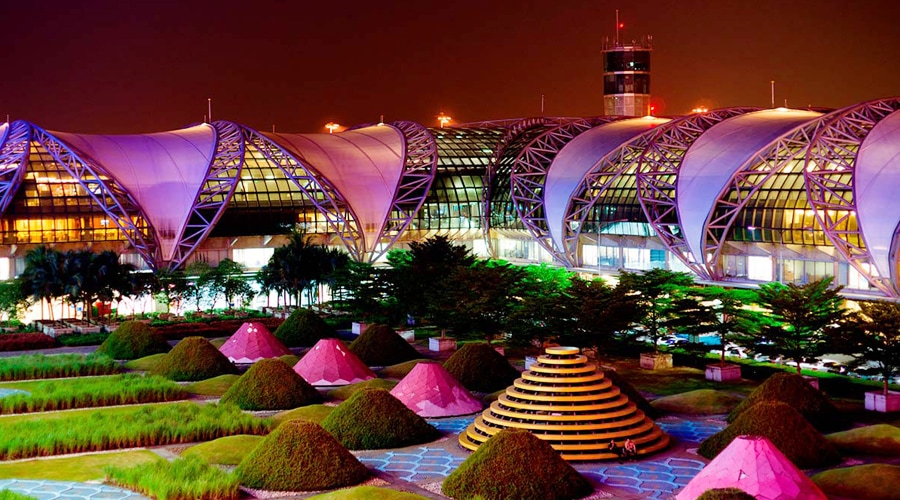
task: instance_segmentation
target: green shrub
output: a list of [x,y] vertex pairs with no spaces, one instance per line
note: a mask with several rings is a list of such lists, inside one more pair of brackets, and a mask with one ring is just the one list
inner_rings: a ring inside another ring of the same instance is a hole
[[839,462],[840,456],[836,449],[790,405],[779,401],[761,401],[746,410],[726,428],[703,441],[698,450],[699,454],[709,459],[715,458],[736,436],[747,435],[757,435],[766,437],[789,459],[801,469],[829,466]]
[[369,476],[369,470],[332,436],[319,425],[301,420],[295,420],[284,423],[270,434],[243,460],[234,472],[242,484],[250,488],[281,491],[302,491],[330,489],[358,484]]
[[362,382],[355,383],[329,390],[326,394],[329,398],[343,400],[349,399],[352,395],[361,390],[373,388],[384,389],[388,391],[392,390],[397,384],[397,382],[377,378],[373,378]]
[[440,436],[440,432],[384,389],[365,389],[355,393],[346,401],[337,406],[322,422],[322,426],[346,447],[352,450],[396,448],[433,441]]
[[64,354],[48,356],[41,354],[0,358],[0,381],[24,380],[37,379],[105,375],[122,372],[120,365],[110,358],[102,355]]
[[51,380],[29,383],[28,394],[15,394],[0,398],[0,414],[29,413],[33,412],[54,411],[82,408],[176,401],[186,397],[186,393],[180,385],[161,377],[151,376],[146,377],[134,374],[126,374],[107,377],[100,377]]
[[57,336],[56,340],[60,345],[72,347],[77,346],[88,346],[99,345],[106,341],[111,334],[108,332],[96,332],[98,333],[76,334],[68,334]]
[[839,451],[848,454],[876,455],[887,456],[900,456],[900,428],[886,424],[877,424],[835,433],[825,436]]
[[28,419],[5,422],[0,438],[0,460],[10,460],[33,457],[140,447],[160,446],[170,444],[197,442],[235,434],[263,434],[269,430],[271,421],[254,417],[231,405],[179,403],[175,404],[143,406],[58,414],[52,419]]
[[459,381],[467,389],[480,392],[492,392],[503,389],[511,385],[520,375],[519,371],[510,365],[508,361],[488,344],[479,342],[466,344],[452,355],[444,364],[445,369]]
[[748,398],[736,407],[727,418],[728,422],[733,422],[738,416],[756,403],[762,400],[772,400],[786,403],[795,409],[817,429],[821,432],[830,432],[846,429],[849,425],[848,421],[822,393],[814,388],[800,375],[787,373],[779,373],[771,376],[751,393]]
[[98,348],[97,352],[107,355],[115,359],[132,360],[155,354],[168,352],[170,348],[169,344],[148,325],[137,321],[127,321],[120,324]]
[[701,389],[658,398],[650,404],[657,410],[672,413],[695,414],[725,414],[732,410],[741,402],[741,398],[725,392],[711,389]]
[[0,352],[43,349],[56,347],[56,342],[54,338],[42,333],[11,333],[0,335]]
[[273,332],[273,335],[284,343],[287,347],[310,347],[323,338],[336,337],[336,331],[314,312],[307,309],[299,308],[292,312],[290,316]]
[[423,357],[411,345],[388,326],[383,324],[372,324],[349,345],[348,349],[359,357],[367,366],[387,366]]
[[755,497],[737,488],[719,488],[707,490],[696,499],[698,500],[755,500]]
[[197,457],[178,458],[172,462],[161,460],[128,468],[109,466],[104,469],[106,481],[147,495],[159,499],[185,500],[198,499],[235,500],[240,498],[240,482],[233,475],[209,464]]
[[868,464],[829,470],[821,472],[811,477],[812,481],[826,494],[830,497],[850,498],[873,500],[896,500],[900,491],[900,466],[885,464]]
[[370,486],[359,486],[352,488],[339,490],[310,497],[310,500],[427,500],[427,498],[416,494],[389,489]]
[[234,435],[220,438],[193,446],[189,448],[182,453],[183,457],[194,456],[198,457],[211,464],[226,465],[232,465],[237,466],[240,462],[245,457],[262,442],[264,436],[250,435]]
[[403,379],[418,363],[437,363],[437,361],[428,359],[415,359],[383,368],[378,374],[382,377],[396,379]]
[[187,337],[181,341],[153,368],[152,372],[176,381],[198,381],[226,374],[237,374],[237,369],[227,358],[206,339],[202,337]]
[[319,402],[323,399],[317,390],[287,365],[278,359],[262,359],[253,365],[221,398],[221,403],[228,403],[235,404],[242,409],[254,411],[265,410],[280,410],[291,409]]
[[537,500],[572,499],[584,497],[593,491],[592,484],[570,465],[547,443],[526,430],[504,429],[492,437],[461,464],[442,484],[443,493],[454,498],[482,498],[486,500]]

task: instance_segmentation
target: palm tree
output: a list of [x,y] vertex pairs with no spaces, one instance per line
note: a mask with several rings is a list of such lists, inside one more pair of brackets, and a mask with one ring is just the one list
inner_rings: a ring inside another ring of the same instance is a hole
[[47,303],[51,321],[53,317],[52,302],[54,298],[64,296],[61,267],[63,259],[62,253],[57,250],[42,245],[29,251],[25,256],[25,268],[20,277],[24,292],[35,301],[41,303],[41,317],[44,318],[43,302]]

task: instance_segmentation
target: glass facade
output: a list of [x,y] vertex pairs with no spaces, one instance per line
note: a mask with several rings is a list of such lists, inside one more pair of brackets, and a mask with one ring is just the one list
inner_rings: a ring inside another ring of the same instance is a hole
[[[12,202],[0,222],[0,234],[3,244],[42,244],[77,242],[125,242],[125,237],[110,217],[94,200],[79,180],[71,176],[39,142],[31,141],[28,161],[28,169]],[[147,231],[147,225],[141,216],[132,221],[141,230]],[[113,182],[108,178],[100,177],[103,182]]]

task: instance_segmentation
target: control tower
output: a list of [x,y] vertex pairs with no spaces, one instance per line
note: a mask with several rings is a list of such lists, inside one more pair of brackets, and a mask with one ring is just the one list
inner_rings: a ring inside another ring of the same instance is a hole
[[650,63],[652,47],[652,37],[648,36],[639,41],[623,42],[619,35],[619,30],[622,26],[618,21],[617,11],[616,36],[614,41],[605,40],[602,51],[604,67],[603,72],[604,82],[603,95],[605,115],[643,116],[651,114],[650,103]]

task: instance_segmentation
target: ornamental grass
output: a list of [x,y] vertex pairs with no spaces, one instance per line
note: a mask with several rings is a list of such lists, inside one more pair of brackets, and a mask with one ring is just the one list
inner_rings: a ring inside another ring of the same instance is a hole
[[181,381],[197,381],[207,379],[225,374],[237,374],[237,368],[215,347],[206,338],[194,336],[195,337],[187,337],[178,343],[171,351],[161,358],[160,362],[152,369],[152,373],[161,375],[172,380]]
[[839,463],[841,459],[839,452],[801,414],[788,404],[777,401],[760,401],[747,409],[726,428],[703,441],[698,449],[698,454],[708,459],[713,459],[738,436],[746,435],[765,436],[789,459],[800,469],[825,467]]
[[148,325],[137,321],[127,321],[120,324],[98,348],[97,352],[105,354],[115,359],[126,360],[133,360],[154,354],[165,353],[170,350],[169,344]]
[[500,354],[489,344],[481,342],[466,344],[454,353],[444,364],[444,368],[469,390],[488,393],[503,389],[511,385],[521,374]]
[[300,491],[323,490],[355,485],[366,479],[370,474],[367,468],[329,433],[318,424],[297,420],[285,423],[266,437],[240,464],[234,472],[242,484],[250,488],[279,491]]
[[36,497],[21,494],[8,490],[4,489],[0,491],[0,500],[36,500]]
[[413,347],[390,327],[383,324],[375,324],[370,326],[351,343],[347,348],[368,366],[388,366],[423,357]]
[[778,373],[771,376],[760,385],[741,403],[728,415],[727,422],[733,422],[746,410],[760,401],[781,401],[791,406],[816,428],[821,432],[832,432],[847,429],[850,423],[844,415],[840,413],[827,397],[821,392],[813,387],[801,376],[794,373]]
[[269,410],[285,410],[320,402],[323,398],[318,391],[289,366],[277,359],[262,359],[256,363],[229,388],[219,402],[235,404],[244,410],[254,411]]
[[57,378],[104,375],[114,374],[122,371],[121,367],[112,359],[104,355],[63,354],[50,356],[41,354],[36,354],[2,358],[0,358],[0,381],[4,381]]
[[346,401],[337,406],[322,422],[322,426],[327,430],[340,442],[350,450],[359,450],[395,448],[433,441],[440,437],[440,432],[423,418],[408,408],[388,391],[383,389],[365,389],[355,393]]
[[489,439],[464,461],[442,484],[443,493],[453,498],[480,498],[486,500],[564,500],[584,497],[592,492],[594,488],[589,481],[564,460],[552,446],[528,431],[517,429],[504,429]]
[[6,460],[66,454],[206,441],[229,435],[242,434],[266,434],[272,423],[267,419],[260,419],[244,413],[232,405],[177,403],[101,411],[78,412],[52,419],[25,419],[5,423],[0,438],[0,460]]
[[125,374],[105,377],[47,380],[28,384],[28,394],[15,394],[0,398],[0,414],[8,414],[66,410],[70,409],[176,401],[187,398],[187,392],[178,384],[158,376],[143,376],[135,374]]
[[106,482],[133,490],[159,500],[230,500],[240,498],[240,485],[236,476],[209,464],[197,457],[186,457],[170,462],[163,460],[127,468],[111,466],[105,468]]

